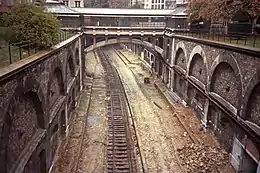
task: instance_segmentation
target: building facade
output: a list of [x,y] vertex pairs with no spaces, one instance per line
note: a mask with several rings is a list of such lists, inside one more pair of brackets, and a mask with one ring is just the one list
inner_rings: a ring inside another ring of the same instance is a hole
[[146,9],[173,9],[180,6],[186,6],[188,4],[188,0],[144,0],[143,2],[145,10]]
[[64,4],[65,5],[69,7],[84,7],[84,1],[82,0],[64,0],[62,1]]

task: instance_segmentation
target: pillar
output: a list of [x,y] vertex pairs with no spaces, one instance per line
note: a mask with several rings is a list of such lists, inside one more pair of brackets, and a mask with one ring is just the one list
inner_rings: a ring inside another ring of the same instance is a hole
[[201,123],[203,127],[204,131],[206,131],[207,125],[207,119],[209,104],[209,99],[206,98],[206,101],[204,107],[204,112],[203,113],[204,115],[201,120]]
[[144,50],[142,50],[141,53],[141,59],[144,60]]
[[93,47],[96,47],[96,37],[93,37]]

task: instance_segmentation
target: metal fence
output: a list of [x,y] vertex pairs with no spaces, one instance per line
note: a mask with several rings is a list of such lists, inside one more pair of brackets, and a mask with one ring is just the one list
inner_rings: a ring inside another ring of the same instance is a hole
[[[30,56],[42,50],[48,48],[46,47],[38,47],[40,46],[36,44],[36,40],[28,40],[28,41],[13,43],[4,43],[0,44],[0,68],[8,65],[21,60]],[[59,33],[59,34],[57,42],[54,44],[57,44],[67,39],[73,35],[75,34],[75,32],[69,31],[63,31]]]
[[196,29],[180,31],[176,31],[176,35],[177,34],[188,36],[205,39],[215,41],[223,42],[233,44],[235,44],[248,47],[260,48],[260,34],[256,33],[236,32],[228,31],[228,29],[224,27],[215,28],[217,27],[209,29]]

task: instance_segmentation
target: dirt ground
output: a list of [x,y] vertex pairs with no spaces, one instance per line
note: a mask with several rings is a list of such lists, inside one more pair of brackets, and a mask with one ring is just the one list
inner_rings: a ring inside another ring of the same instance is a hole
[[73,116],[74,118],[70,126],[71,129],[65,142],[64,140],[61,145],[64,145],[64,147],[60,147],[60,150],[52,171],[54,173],[71,173],[75,172],[80,173],[91,173],[104,172],[105,168],[106,158],[106,148],[107,130],[106,107],[106,100],[104,99],[106,96],[106,89],[103,72],[104,72],[99,60],[100,59],[95,59],[93,52],[86,55],[86,71],[87,75],[84,80],[84,89],[81,91],[79,104],[76,109]]
[[[141,62],[138,57],[127,51],[121,51],[128,59],[128,61],[122,57],[120,59],[113,49],[107,51],[113,64],[117,69],[121,78],[126,91],[136,128],[136,133],[140,148],[140,152],[144,165],[145,172],[150,173],[197,173],[204,172],[206,173],[215,172],[207,168],[210,165],[217,165],[220,171],[216,172],[232,173],[233,171],[227,163],[227,159],[220,149],[213,135],[204,132],[200,130],[199,122],[191,110],[179,104],[174,103],[170,105],[154,85],[155,82],[163,91],[167,89],[161,81],[153,77],[150,84],[143,84],[143,78],[150,73],[140,66]],[[106,146],[107,140],[106,93],[104,75],[104,71],[101,65],[100,60],[95,58],[93,53],[86,54],[86,65],[87,75],[84,80],[84,89],[82,90],[79,103],[72,117],[68,138],[62,143],[52,171],[54,173],[95,173],[106,172]],[[221,164],[215,164],[217,159]],[[210,155],[212,159],[208,159],[207,155]]]
[[[157,78],[152,78],[151,84],[143,84],[143,78],[150,75],[145,69],[140,66],[141,62],[138,57],[127,51],[121,51],[128,60],[124,61],[123,57],[120,58],[127,64],[128,68],[126,68],[126,65],[119,60],[113,51],[110,51],[111,56],[115,65],[118,69],[123,80],[132,108],[136,119],[137,131],[141,145],[141,149],[146,165],[147,172],[215,172],[232,173],[234,171],[228,162],[228,154],[219,148],[218,144],[213,135],[200,130],[199,121],[190,109],[178,104],[173,103],[174,111],[170,108],[170,106],[154,86],[154,83],[158,84],[160,87],[164,86],[166,91],[166,87]],[[211,154],[212,159],[207,160],[202,156],[206,154]],[[194,150],[193,143],[205,147],[199,150],[199,147]],[[199,168],[190,161],[196,163],[197,159],[199,162]],[[211,165],[212,164],[220,164],[213,169]],[[193,151],[194,155],[187,155]],[[210,145],[210,150],[205,150],[209,147]],[[187,135],[191,133],[191,137]],[[185,153],[185,150],[190,151]]]

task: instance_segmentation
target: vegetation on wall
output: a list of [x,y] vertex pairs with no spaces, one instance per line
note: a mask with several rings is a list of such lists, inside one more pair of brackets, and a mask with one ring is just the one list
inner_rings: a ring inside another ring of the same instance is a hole
[[1,28],[0,37],[7,42],[14,42],[33,41],[36,45],[40,46],[48,47],[52,45],[57,42],[59,34],[60,23],[58,19],[54,15],[50,14],[44,12],[42,8],[31,4],[20,4],[11,8],[9,12],[1,15],[0,24]]

